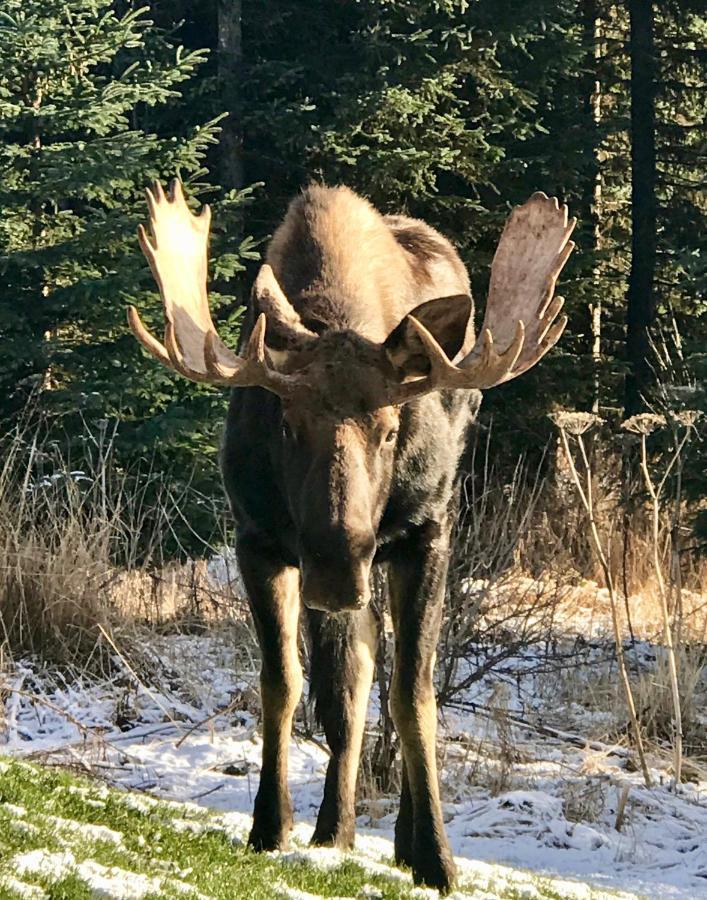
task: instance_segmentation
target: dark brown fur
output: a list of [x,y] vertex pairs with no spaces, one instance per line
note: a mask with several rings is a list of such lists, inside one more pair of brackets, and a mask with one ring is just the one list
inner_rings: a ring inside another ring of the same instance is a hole
[[[332,754],[313,842],[349,847],[353,844],[355,780],[375,655],[375,632],[368,606],[371,567],[386,563],[390,570],[392,614],[396,635],[395,667],[391,688],[391,709],[403,748],[403,789],[396,835],[396,860],[412,866],[415,881],[448,890],[455,870],[444,832],[436,775],[435,748],[436,711],[431,677],[443,603],[450,534],[458,495],[458,463],[481,396],[477,391],[434,393],[399,407],[388,399],[389,384],[425,369],[425,357],[403,319],[413,311],[452,354],[469,347],[473,332],[468,276],[451,245],[428,225],[401,217],[385,218],[348,189],[313,186],[293,202],[268,251],[268,260],[302,325],[321,336],[296,346],[290,324],[268,320],[267,343],[272,365],[288,372],[307,372],[310,386],[286,401],[255,387],[232,392],[222,456],[223,476],[237,522],[237,550],[262,649],[263,764],[250,843],[263,850],[285,845],[292,817],[286,778],[286,748],[302,680],[295,625],[302,600],[307,609],[312,645],[311,685]],[[245,341],[260,311],[255,297],[243,335]]]

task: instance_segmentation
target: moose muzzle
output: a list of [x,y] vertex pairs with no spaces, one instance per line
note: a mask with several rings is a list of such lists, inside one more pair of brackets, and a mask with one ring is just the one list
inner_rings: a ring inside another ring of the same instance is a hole
[[375,535],[361,537],[355,543],[355,550],[352,554],[350,545],[336,554],[306,553],[301,556],[300,562],[302,602],[309,608],[332,613],[358,610],[366,606],[371,599],[370,578],[372,563],[376,548]]

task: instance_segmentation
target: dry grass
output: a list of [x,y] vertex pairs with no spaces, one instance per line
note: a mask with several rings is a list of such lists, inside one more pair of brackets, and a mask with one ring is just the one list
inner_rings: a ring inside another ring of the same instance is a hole
[[[608,634],[611,627],[611,611],[609,593],[593,581],[583,579],[577,583],[561,585],[558,589],[557,604],[554,611],[554,628],[565,635],[581,634],[586,637]],[[660,601],[653,579],[648,579],[639,592],[630,594],[628,599],[633,635],[635,639],[653,641],[657,639],[662,629]],[[683,590],[683,636],[686,641],[707,644],[707,597],[705,593],[692,590]],[[498,594],[500,610],[512,608],[513,598],[538,589],[538,582],[518,574],[515,584],[502,587]],[[621,604],[623,633],[626,638],[630,637],[622,597]]]
[[[704,680],[707,652],[704,647],[690,648],[683,646],[677,650],[677,663],[678,681],[681,703],[683,737],[686,756],[707,757],[707,729],[702,719],[707,690],[707,685]],[[636,701],[642,723],[648,737],[660,742],[669,742],[673,740],[673,717],[668,659],[662,648],[658,648],[653,667],[639,677],[635,686]]]
[[[245,602],[228,587],[213,579],[204,561],[167,562],[161,540],[178,501],[167,495],[147,506],[134,496],[134,484],[112,466],[109,440],[99,445],[93,462],[82,475],[73,472],[56,447],[37,447],[21,432],[6,446],[0,470],[0,672],[11,659],[28,652],[81,666],[97,655],[97,646],[109,649],[102,628],[127,652],[141,674],[139,639],[131,642],[130,631],[137,623],[153,630],[204,627],[247,618]],[[510,480],[502,481],[492,468],[487,445],[477,448],[478,479],[466,483],[467,499],[473,511],[458,528],[438,661],[442,701],[452,701],[490,672],[529,650],[548,673],[544,690],[557,707],[575,705],[596,714],[575,723],[586,734],[622,739],[625,722],[614,673],[609,666],[592,679],[590,658],[568,670],[567,640],[604,639],[610,632],[611,608],[608,594],[596,585],[596,565],[586,549],[586,517],[553,465],[533,471],[519,464]],[[595,511],[619,594],[623,634],[660,644],[660,603],[650,557],[648,518],[639,503],[628,522],[629,542],[622,538],[621,498],[611,477],[616,461],[595,448],[597,466],[608,466],[593,476],[597,496]],[[682,561],[680,680],[686,752],[699,758],[707,749],[699,715],[706,691],[702,678],[707,627],[707,561],[685,552]],[[487,735],[467,746],[467,780],[497,793],[514,784],[517,762],[511,721],[501,701],[491,703]],[[379,724],[368,738],[362,769],[366,812],[374,818],[390,811],[386,798],[399,782],[395,740],[384,701]],[[642,729],[652,748],[664,745],[671,737],[671,718],[667,677],[658,651],[654,664],[631,669]],[[669,574],[671,516],[666,509],[661,535],[662,563]],[[390,658],[381,652],[381,691],[390,672]],[[568,798],[569,807],[591,804],[580,789],[578,798]],[[258,658],[253,635],[242,643]],[[671,613],[679,607],[676,593],[670,595]],[[624,583],[630,587],[628,599],[622,597]]]
[[574,822],[595,822],[599,821],[606,806],[609,785],[606,778],[601,778],[588,776],[580,779],[567,778],[562,785],[563,810],[566,820]]
[[166,487],[148,504],[135,490],[136,479],[119,470],[113,463],[111,439],[87,434],[98,449],[81,472],[73,469],[55,444],[39,445],[29,429],[20,429],[4,441],[0,479],[0,645],[14,654],[35,653],[67,662],[91,656],[101,630],[137,621],[159,627],[174,620],[212,621],[241,610],[228,587],[213,583],[204,562],[165,563],[161,535],[169,533],[169,517],[174,515],[175,499]]

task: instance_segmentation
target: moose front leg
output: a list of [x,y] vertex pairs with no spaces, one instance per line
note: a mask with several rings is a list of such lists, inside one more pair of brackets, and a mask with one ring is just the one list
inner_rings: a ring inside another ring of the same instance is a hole
[[263,746],[260,782],[254,805],[253,823],[248,842],[255,850],[270,850],[285,847],[292,825],[292,807],[287,782],[288,751],[294,712],[301,696],[303,680],[298,650],[299,588],[299,569],[286,565],[268,548],[251,539],[239,539],[237,547],[238,560],[255,623],[262,655],[260,682],[261,686]]
[[441,811],[436,760],[436,703],[433,684],[433,672],[442,612],[449,551],[449,523],[432,523],[422,526],[393,559],[390,572],[391,609],[396,638],[395,659],[391,690],[391,710],[394,722],[401,739],[404,764],[401,807],[396,830],[395,850],[397,863],[412,865],[414,881],[446,891],[451,888],[456,873],[453,858],[447,842]]
[[316,701],[317,715],[323,725],[331,756],[327,769],[323,799],[312,840],[312,844],[350,849],[354,846],[356,784],[368,701],[373,674],[377,636],[375,620],[370,608],[338,617],[310,610],[310,625],[312,637],[311,683]]

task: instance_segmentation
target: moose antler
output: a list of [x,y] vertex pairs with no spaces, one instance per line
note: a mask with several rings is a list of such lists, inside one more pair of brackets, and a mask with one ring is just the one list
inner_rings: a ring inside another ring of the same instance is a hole
[[[206,204],[199,215],[193,215],[187,207],[180,182],[175,179],[167,196],[158,182],[147,193],[151,235],[141,225],[138,229],[139,244],[149,263],[161,295],[165,320],[164,344],[157,340],[143,324],[135,307],[129,307],[128,320],[134,335],[146,349],[162,363],[194,381],[233,386],[262,386],[282,396],[290,392],[296,382],[296,378],[275,371],[268,365],[265,353],[266,316],[261,314],[254,328],[242,358],[228,349],[217,335],[209,310],[207,292],[207,250],[210,222],[210,209]],[[270,293],[277,298],[280,289],[269,266],[263,266],[258,279],[263,289],[270,288]]]
[[538,191],[523,205],[514,209],[507,221],[493,260],[485,317],[481,331],[471,352],[457,365],[453,364],[432,334],[412,316],[408,317],[423,345],[431,363],[429,376],[399,386],[397,402],[403,402],[431,391],[448,388],[488,388],[517,377],[536,364],[560,338],[567,321],[566,316],[558,317],[564,301],[561,297],[553,297],[556,280],[575,246],[569,239],[577,219],[568,220],[567,206],[559,206],[558,200]]

